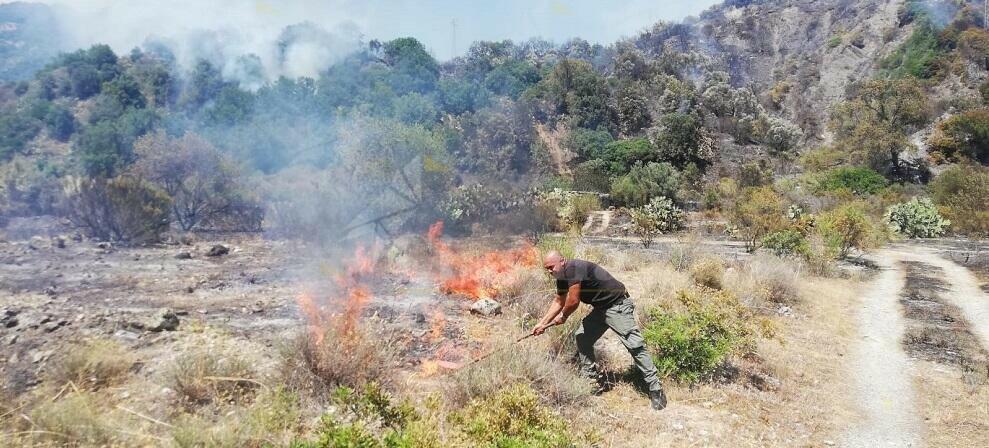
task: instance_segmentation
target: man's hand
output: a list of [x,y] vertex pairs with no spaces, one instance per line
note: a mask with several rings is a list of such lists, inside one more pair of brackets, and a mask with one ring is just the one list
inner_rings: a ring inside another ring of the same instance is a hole
[[532,335],[537,336],[542,335],[549,326],[547,325],[537,324],[533,329],[531,333]]
[[551,322],[545,325],[541,324],[538,325],[532,330],[531,335],[538,336],[544,333],[546,329],[554,326],[561,325],[566,322],[566,318],[561,313]]
[[565,313],[561,313],[553,320],[549,326],[553,326],[562,325],[566,322],[567,318],[564,314]]

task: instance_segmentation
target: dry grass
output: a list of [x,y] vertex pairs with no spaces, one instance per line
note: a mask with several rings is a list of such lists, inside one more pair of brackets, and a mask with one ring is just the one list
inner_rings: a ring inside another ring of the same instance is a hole
[[914,377],[914,382],[917,400],[916,407],[923,417],[927,427],[926,440],[928,446],[961,447],[982,447],[989,446],[989,384],[970,385],[966,383],[957,369],[951,368],[947,369],[932,362],[920,361]]
[[49,380],[60,386],[71,382],[77,387],[89,390],[96,390],[117,384],[123,381],[136,360],[135,356],[118,343],[110,340],[92,340],[71,349],[64,355],[52,369]]
[[56,401],[42,400],[30,413],[31,428],[24,433],[29,437],[22,441],[25,445],[52,446],[114,446],[120,442],[117,438],[118,432],[111,426],[110,421],[98,404],[100,399],[88,392],[70,394]]
[[793,263],[768,254],[758,254],[726,273],[724,282],[725,288],[734,292],[743,302],[754,308],[771,308],[775,311],[775,304],[785,304],[792,305],[798,301],[799,294],[800,272]]
[[722,289],[722,282],[725,270],[725,264],[722,259],[714,257],[704,257],[693,263],[690,268],[690,274],[694,282],[699,285],[714,289]]
[[172,444],[178,448],[207,447],[226,448],[273,446],[288,446],[295,435],[299,421],[300,414],[298,396],[282,388],[264,390],[248,408],[231,408],[218,420],[208,414],[184,414],[175,419],[171,433]]
[[302,333],[290,341],[282,348],[281,355],[282,376],[289,385],[305,396],[324,397],[337,386],[359,387],[368,382],[375,382],[386,386],[391,384],[395,368],[396,346],[385,333],[372,331],[373,322],[364,322],[361,327],[346,332],[340,325],[323,329],[321,334]]
[[[472,399],[489,397],[506,387],[520,383],[528,384],[545,399],[556,405],[568,405],[573,404],[587,397],[590,392],[590,382],[579,376],[572,366],[562,361],[566,356],[558,357],[551,349],[547,340],[528,339],[518,344],[513,344],[513,340],[504,337],[492,345],[493,355],[477,363],[466,367],[452,375],[447,387],[447,399],[456,405],[463,405]],[[572,331],[566,334],[572,336]]]
[[250,396],[259,385],[256,379],[257,375],[249,362],[237,353],[212,350],[193,350],[179,356],[168,373],[169,383],[186,405],[201,405],[215,402],[238,401]]
[[688,273],[675,270],[673,266],[667,263],[654,263],[645,266],[633,275],[626,275],[621,278],[629,290],[640,316],[645,316],[647,311],[657,307],[664,307],[674,302],[678,291],[683,290],[694,283]]

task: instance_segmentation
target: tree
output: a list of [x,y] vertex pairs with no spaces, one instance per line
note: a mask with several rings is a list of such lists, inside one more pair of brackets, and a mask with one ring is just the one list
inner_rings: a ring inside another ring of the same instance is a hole
[[172,218],[182,229],[188,231],[203,223],[209,223],[235,210],[241,203],[248,202],[247,194],[238,179],[239,173],[233,160],[221,153],[209,143],[197,135],[189,133],[178,139],[171,138],[161,132],[144,136],[135,143],[134,148],[137,160],[131,168],[132,173],[155,184],[172,198],[171,209]]
[[81,164],[85,172],[91,176],[113,177],[122,168],[128,165],[132,160],[131,148],[122,141],[116,129],[112,123],[104,121],[85,128],[75,143],[75,152],[79,155]]
[[105,240],[113,240],[137,244],[157,241],[161,233],[168,228],[170,199],[165,193],[155,188],[148,183],[133,177],[123,176],[107,180],[102,178],[82,179],[71,179],[66,192],[71,206],[69,210],[70,218],[78,225],[85,228],[92,236]]
[[784,119],[775,117],[768,118],[767,127],[763,141],[769,150],[771,155],[781,160],[790,160],[795,154],[797,146],[803,138],[803,132],[799,127]]
[[853,162],[867,164],[877,171],[896,177],[902,174],[900,155],[911,147],[907,137],[915,128],[925,123],[927,115],[927,97],[917,80],[910,79],[880,80],[867,81],[851,99],[839,105],[832,114],[831,129],[837,135],[836,148],[853,155]]
[[392,87],[397,94],[402,94],[411,92],[426,93],[434,90],[439,77],[439,68],[437,63],[420,42],[413,38],[407,37],[386,42],[383,46],[385,62],[391,67],[390,82]]
[[224,84],[221,74],[211,63],[205,60],[199,60],[196,64],[191,73],[185,88],[179,101],[180,105],[191,110],[197,110],[211,100],[216,98]]
[[989,109],[977,109],[956,114],[938,124],[928,140],[931,150],[941,154],[945,159],[955,161],[965,158],[978,161],[984,164],[989,163]]
[[946,217],[950,219],[952,228],[956,231],[968,234],[985,236],[989,234],[989,169],[977,165],[967,164],[952,167],[944,171],[933,180],[930,185],[933,200],[939,206]]
[[746,243],[750,251],[757,249],[757,244],[768,234],[782,229],[787,225],[784,216],[784,198],[770,186],[764,186],[756,188],[751,187],[743,190],[742,196],[736,203],[732,213],[732,221],[741,228],[746,238]]
[[660,122],[660,127],[652,131],[650,136],[659,154],[659,159],[680,168],[685,167],[688,163],[693,163],[702,168],[708,164],[711,157],[711,143],[709,138],[703,133],[702,124],[696,115],[676,112],[663,116]]
[[629,206],[645,206],[652,198],[659,197],[675,198],[680,185],[680,174],[674,167],[667,163],[659,163],[651,162],[644,164],[637,162],[627,174],[614,180],[611,187],[611,193],[614,198]]

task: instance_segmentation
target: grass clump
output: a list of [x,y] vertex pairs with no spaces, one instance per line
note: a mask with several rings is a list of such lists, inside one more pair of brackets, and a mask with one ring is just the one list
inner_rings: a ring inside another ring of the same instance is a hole
[[88,390],[97,390],[120,383],[125,378],[137,359],[118,343],[110,340],[91,340],[78,347],[67,351],[66,355],[53,367],[50,379],[59,385],[72,382],[75,386]]
[[219,421],[214,421],[207,415],[186,414],[176,418],[171,433],[172,443],[176,448],[211,447],[241,447],[286,446],[292,438],[301,413],[298,396],[282,387],[262,391],[250,407],[229,412]]
[[[450,379],[447,395],[452,403],[463,405],[473,399],[490,397],[512,384],[523,383],[537,391],[550,402],[557,405],[571,404],[579,401],[590,395],[590,385],[575,372],[572,367],[557,360],[545,349],[536,344],[508,346],[511,341],[504,340],[493,348],[494,352],[489,358],[458,371]],[[561,353],[570,348],[569,341],[573,339],[572,334],[580,320],[571,318],[574,323],[567,322],[568,332],[566,327],[557,334],[562,335],[559,348]]]
[[104,412],[100,407],[95,396],[88,392],[70,394],[55,402],[44,401],[32,410],[31,415],[32,428],[31,441],[40,446],[115,446],[117,432],[109,424]]
[[692,289],[680,291],[678,299],[680,310],[674,311],[659,308],[651,310],[649,322],[645,325],[643,335],[653,355],[654,361],[661,375],[673,378],[682,383],[691,384],[710,377],[730,356],[742,354],[753,349],[756,336],[762,325],[749,309],[746,309],[731,292]]
[[577,243],[576,238],[568,235],[557,236],[551,235],[544,235],[538,240],[537,247],[543,255],[554,250],[562,254],[565,258],[570,259],[575,258],[577,253],[576,247]]
[[525,447],[536,448],[569,447],[575,445],[575,441],[568,432],[567,425],[563,419],[541,404],[535,392],[526,385],[516,385],[504,389],[487,398],[473,401],[464,409],[451,418],[460,428],[460,433],[464,446],[485,447]]
[[360,328],[348,328],[338,323],[326,328],[303,333],[285,345],[282,351],[282,372],[288,383],[306,395],[325,396],[339,386],[358,387],[369,382],[375,382],[386,385],[391,383],[392,373],[395,355],[393,345],[386,337]]
[[248,361],[234,353],[223,353],[207,350],[187,352],[178,358],[169,373],[169,380],[172,387],[186,404],[197,405],[243,399],[251,395],[260,384],[253,379],[257,375]]
[[761,307],[767,304],[795,304],[798,300],[799,273],[794,263],[768,254],[761,254],[753,257],[747,262],[733,270],[725,279],[725,288],[733,292],[744,303],[751,307]]
[[725,269],[724,263],[720,258],[708,257],[700,260],[693,264],[690,269],[691,276],[695,283],[699,285],[714,289],[722,289],[722,281]]

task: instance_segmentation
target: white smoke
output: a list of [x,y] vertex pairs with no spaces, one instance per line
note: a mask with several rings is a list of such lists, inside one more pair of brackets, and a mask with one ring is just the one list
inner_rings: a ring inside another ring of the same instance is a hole
[[319,73],[359,47],[362,39],[355,17],[345,12],[354,9],[350,0],[298,0],[289,2],[256,0],[228,0],[213,2],[194,0],[148,0],[138,1],[116,0],[48,0],[48,4],[53,6],[67,41],[66,48],[84,48],[96,43],[107,43],[119,54],[125,54],[133,48],[151,43],[163,45],[173,52],[179,65],[189,69],[200,59],[206,59],[221,68],[226,77],[242,81],[246,87],[254,88],[265,82],[281,77],[317,77]]

